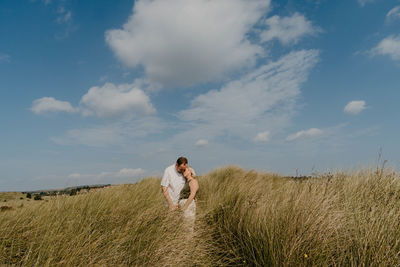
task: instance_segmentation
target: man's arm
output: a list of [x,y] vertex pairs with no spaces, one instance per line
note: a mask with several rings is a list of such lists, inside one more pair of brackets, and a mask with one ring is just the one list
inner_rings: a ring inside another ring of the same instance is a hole
[[162,186],[162,192],[164,196],[168,203],[169,207],[170,210],[174,210],[177,209],[177,205],[174,204],[171,199],[168,192],[168,187],[164,186]]
[[170,176],[167,170],[167,168],[164,172],[164,174],[161,181],[162,191],[163,194],[165,198],[168,203],[169,208],[170,210],[174,210],[177,209],[177,205],[175,205],[172,201],[170,196],[168,192],[168,188],[170,181]]

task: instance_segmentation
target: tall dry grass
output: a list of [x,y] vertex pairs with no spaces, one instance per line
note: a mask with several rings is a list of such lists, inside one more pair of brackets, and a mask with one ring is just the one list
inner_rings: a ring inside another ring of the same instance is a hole
[[400,177],[393,173],[377,173],[372,170],[367,170],[350,173],[342,173],[310,179],[299,180],[287,179],[274,175],[257,173],[252,171],[248,172],[238,168],[232,167],[217,170],[205,176],[201,181],[203,205],[217,235],[225,248],[237,260],[235,265],[276,266],[400,266]]
[[0,213],[0,264],[9,264],[33,266],[52,266],[56,265],[75,266],[101,265],[108,266],[328,266],[400,266],[400,179],[397,174],[362,170],[350,173],[338,173],[317,178],[298,180],[284,178],[277,175],[246,171],[237,167],[223,167],[199,178],[200,186],[197,221],[194,235],[188,234],[178,213],[167,213],[160,190],[160,179],[148,178],[137,184],[120,186],[84,195],[56,199],[38,204]]
[[46,202],[16,210],[0,213],[0,264],[11,264],[27,266],[52,266],[56,265],[73,266],[89,266],[93,265],[110,266],[175,266],[190,262],[195,265],[199,262],[213,262],[214,260],[207,259],[210,249],[205,249],[208,245],[206,235],[196,235],[188,241],[180,217],[175,214],[168,214],[164,205],[160,189],[160,179],[149,178],[135,185],[124,185],[84,195],[68,197],[62,197]]

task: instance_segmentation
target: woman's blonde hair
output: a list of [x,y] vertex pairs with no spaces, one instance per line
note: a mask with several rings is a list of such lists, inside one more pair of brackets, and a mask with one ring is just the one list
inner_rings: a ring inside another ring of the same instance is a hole
[[189,166],[188,168],[191,172],[192,173],[192,177],[195,177],[196,175],[195,170],[191,167]]

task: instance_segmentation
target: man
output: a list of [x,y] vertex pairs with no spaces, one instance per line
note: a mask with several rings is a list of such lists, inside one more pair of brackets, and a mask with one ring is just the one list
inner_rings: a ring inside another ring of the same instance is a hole
[[183,157],[179,157],[176,162],[177,163],[170,166],[165,169],[164,174],[161,181],[162,191],[165,198],[171,211],[178,209],[178,204],[180,193],[186,182],[186,180],[183,175],[183,174],[188,166],[188,162],[187,158]]

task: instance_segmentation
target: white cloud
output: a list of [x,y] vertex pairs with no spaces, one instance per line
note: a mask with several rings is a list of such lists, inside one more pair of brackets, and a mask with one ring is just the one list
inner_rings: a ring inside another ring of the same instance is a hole
[[344,111],[345,113],[354,115],[358,114],[363,110],[365,109],[366,102],[362,100],[358,101],[352,101],[347,104],[344,109]]
[[83,115],[96,115],[100,117],[105,117],[117,115],[128,112],[135,112],[141,114],[148,114],[146,115],[154,114],[156,111],[150,101],[149,97],[140,89],[128,84],[125,84],[117,86],[111,83],[107,83],[101,87],[96,86],[89,89],[88,93],[83,96],[81,100],[81,104],[83,107]]
[[368,3],[372,3],[376,1],[374,0],[357,0],[358,2],[362,7]]
[[291,53],[274,62],[269,63],[251,72],[240,79],[228,83],[219,90],[212,90],[195,98],[188,109],[184,110],[179,113],[180,118],[195,125],[177,136],[177,140],[207,138],[226,136],[233,136],[247,140],[255,132],[265,131],[266,126],[276,132],[281,131],[288,123],[293,114],[297,98],[300,93],[300,85],[306,80],[310,70],[318,60],[318,50],[304,50]]
[[386,18],[388,21],[392,21],[398,19],[400,19],[400,6],[397,6],[393,8],[387,13]]
[[[99,117],[109,117],[124,114],[135,115],[139,114],[150,115],[154,114],[156,111],[150,101],[149,97],[145,94],[143,90],[139,89],[136,85],[145,85],[144,81],[140,80],[130,84],[115,85],[111,83],[106,83],[101,87],[95,86],[89,89],[89,90],[81,99],[79,108],[74,108],[69,102],[56,100],[52,97],[44,97],[34,101],[31,110],[38,115],[47,112],[54,112],[63,111],[72,113],[80,111],[82,115],[86,116],[95,115]],[[153,86],[148,84],[147,83],[147,87]]]
[[84,116],[95,115],[99,117],[108,117],[112,116],[113,120],[103,124],[68,130],[65,134],[50,138],[53,142],[63,145],[79,144],[88,146],[99,147],[126,144],[134,140],[139,140],[152,134],[160,133],[166,126],[164,121],[154,116],[155,110],[151,103],[149,98],[142,90],[137,88],[134,84],[145,84],[145,81],[135,82],[131,84],[115,85],[111,83],[107,83],[101,87],[92,87],[81,99],[79,108],[75,108],[68,102],[60,101],[50,97],[45,97],[34,101],[31,109],[34,113],[38,114],[61,111],[68,112],[79,112]]
[[32,109],[30,110],[36,114],[42,114],[48,112],[65,112],[72,113],[77,111],[77,109],[73,107],[72,106],[69,102],[65,101],[56,100],[55,98],[51,97],[45,97],[38,99],[34,100],[31,108]]
[[233,72],[254,64],[257,55],[264,52],[260,45],[250,43],[247,35],[252,28],[268,10],[270,4],[270,0],[255,0],[251,1],[239,0],[221,0],[217,1],[201,0],[144,0],[135,2],[132,15],[122,29],[109,30],[105,34],[106,41],[118,58],[129,67],[143,66],[149,78],[169,86],[188,86],[209,81],[220,80]]
[[269,137],[270,135],[269,131],[264,131],[266,132],[261,132],[256,135],[253,140],[255,142],[267,142],[269,141]]
[[292,43],[296,43],[303,37],[307,35],[314,35],[322,30],[313,26],[311,22],[307,20],[304,16],[298,13],[294,13],[291,17],[284,17],[282,18],[276,15],[269,18],[264,22],[269,29],[262,31],[260,35],[262,42],[266,42],[270,41],[274,39],[278,39],[282,44],[286,45]]
[[285,139],[288,141],[293,141],[298,139],[314,137],[317,137],[323,134],[324,132],[321,130],[316,128],[312,128],[307,130],[302,130],[294,134],[290,135]]
[[208,144],[208,140],[202,139],[200,139],[196,141],[195,145],[199,147],[207,146]]
[[391,60],[399,61],[400,59],[400,35],[391,35],[382,40],[376,47],[371,50],[371,55],[376,55],[376,54],[389,56],[393,59]]
[[0,53],[0,63],[3,62],[9,63],[10,61],[10,56],[8,54]]

